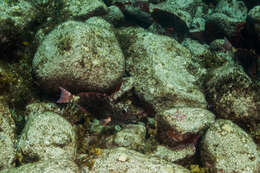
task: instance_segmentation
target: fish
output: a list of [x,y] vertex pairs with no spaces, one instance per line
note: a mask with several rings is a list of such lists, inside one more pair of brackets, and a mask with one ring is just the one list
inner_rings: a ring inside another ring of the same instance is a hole
[[59,99],[55,102],[60,103],[68,103],[73,101],[73,97],[76,97],[73,95],[67,90],[62,87],[60,87],[58,88],[62,91],[61,92]]

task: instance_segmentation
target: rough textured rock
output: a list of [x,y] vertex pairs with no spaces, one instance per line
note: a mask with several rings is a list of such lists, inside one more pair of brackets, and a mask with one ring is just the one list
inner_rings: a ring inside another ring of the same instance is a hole
[[120,23],[124,20],[124,16],[121,10],[116,6],[113,5],[108,7],[108,12],[104,17],[104,19],[111,23],[115,26],[120,25]]
[[209,128],[204,137],[201,144],[201,158],[203,163],[205,167],[209,168],[212,173],[227,172],[227,173],[236,172],[240,172],[255,173],[260,171],[259,166],[259,156],[257,151],[256,146],[251,137],[244,131],[240,127],[228,120],[218,119],[216,123]]
[[178,31],[187,32],[189,27],[190,27],[192,20],[192,14],[187,11],[187,9],[192,8],[194,0],[188,0],[184,2],[179,0],[175,1],[167,0],[163,2],[158,4],[151,4],[150,9],[154,18],[158,18],[158,19],[164,15],[162,14],[168,14],[169,17],[168,20],[171,19],[171,20],[175,19],[175,26],[171,26],[176,28]]
[[61,0],[57,1],[49,0],[29,0],[29,1],[34,7],[34,8],[38,10],[38,14],[39,18],[49,18],[49,20],[55,18],[54,20],[64,20],[62,21],[69,19],[78,19],[83,20],[93,16],[98,16],[103,15],[107,13],[107,8],[103,1],[99,0],[80,0],[76,1],[70,0]]
[[62,160],[50,160],[32,163],[26,164],[17,168],[7,169],[0,172],[2,173],[80,173],[78,166],[73,162],[68,160],[64,160],[60,159]]
[[225,63],[224,65],[211,71],[208,76],[208,80],[206,83],[207,99],[209,103],[218,117],[219,117],[236,121],[243,121],[259,119],[260,98],[259,97],[259,85],[253,83],[253,81],[246,75],[241,66],[236,65],[232,63]]
[[56,159],[75,159],[76,149],[76,135],[72,125],[63,118],[57,114],[53,112],[32,112],[28,117],[25,128],[24,128],[20,138],[18,142],[18,150],[23,153],[24,158],[28,161],[33,160],[46,160],[55,158]]
[[254,8],[249,11],[248,16],[249,21],[253,24],[253,27],[254,31],[258,36],[259,39],[260,37],[260,4],[259,6],[255,6]]
[[180,148],[176,149],[172,149],[161,145],[158,145],[155,151],[153,151],[150,155],[153,157],[157,157],[165,160],[169,162],[176,163],[184,162],[186,161],[195,154],[196,151],[194,147],[190,145],[188,145],[185,147],[181,149]]
[[[18,1],[18,3],[15,2],[11,3],[7,3],[7,1],[0,1],[0,43],[3,41],[1,37],[3,36],[8,38],[13,36],[14,37],[18,36],[16,35],[18,34],[22,34],[22,32],[25,32],[29,25],[35,20],[36,16],[36,11],[31,4],[26,1]],[[30,11],[30,13],[27,12]]]
[[0,169],[10,168],[14,166],[15,157],[16,155],[16,151],[14,146],[15,140],[15,124],[11,116],[11,114],[7,104],[3,103],[2,99],[1,101],[0,99]]
[[106,144],[109,147],[113,147],[115,146],[128,148],[129,149],[142,151],[144,148],[145,142],[146,128],[141,124],[136,125],[134,124],[130,124],[125,127],[121,131],[116,133],[114,136],[110,137],[110,138]]
[[124,148],[114,148],[116,149],[105,150],[101,150],[103,151],[101,155],[96,160],[90,172],[105,172],[109,170],[114,173],[126,173],[124,172],[131,173],[141,172],[144,173],[156,173],[160,172],[169,173],[175,172],[182,173],[189,173],[189,171],[181,166],[164,161],[160,159],[152,158],[150,156],[150,158],[142,154],[132,150],[128,150]]
[[[182,45],[189,49],[192,55],[193,55],[192,58],[195,62],[197,62],[202,66],[199,68],[202,72],[202,74],[205,74],[204,77],[205,77],[206,73],[206,71],[204,68],[208,69],[211,68],[218,67],[225,62],[226,62],[225,58],[226,58],[225,56],[223,57],[216,56],[216,52],[211,51],[211,47],[208,46],[210,45],[198,43],[198,41],[187,38],[182,42]],[[224,40],[220,40],[222,41],[218,44],[219,49],[223,52],[223,48]],[[201,80],[201,84],[203,85],[204,84],[204,80]]]
[[98,16],[103,15],[107,13],[108,9],[102,0],[76,0],[78,1],[70,0],[62,0],[64,1],[62,10],[60,11],[66,16],[68,16],[68,18],[81,19],[86,19],[93,16]]
[[217,4],[214,13],[213,13],[207,17],[206,23],[206,27],[210,33],[213,30],[219,33],[221,32],[230,37],[234,36],[244,27],[241,27],[245,24],[247,16],[247,9],[243,1],[231,0],[233,1],[225,0],[220,0]]
[[26,106],[25,120],[27,121],[30,116],[39,116],[37,115],[45,112],[54,112],[58,114],[61,113],[61,109],[54,103],[48,102],[39,102],[35,103],[32,103]]
[[[99,25],[98,25],[91,23],[84,23],[72,21],[65,22],[49,33],[38,48],[38,49],[33,60],[33,69],[38,81],[43,89],[49,92],[58,91],[58,87],[61,86],[71,91],[93,90],[98,91],[106,91],[112,88],[119,83],[124,71],[125,60],[116,38],[112,30],[108,27],[103,27],[104,25],[109,25],[103,18],[98,20]],[[102,22],[103,26],[99,26]]]
[[190,34],[197,38],[201,40],[201,37],[197,37],[198,36],[200,32],[204,32],[205,28],[205,17],[209,12],[210,11],[206,4],[204,4],[204,1],[186,0],[187,1],[177,0],[174,1],[170,0],[166,0],[162,2],[157,4],[151,4],[150,7],[150,11],[152,12],[152,16],[164,26],[175,29],[173,30],[175,31],[171,33],[171,35],[175,35],[177,30],[177,34],[183,33],[187,33],[189,31]]
[[192,107],[206,107],[206,101],[203,94],[196,85],[201,77],[200,71],[198,70],[196,65],[192,61],[190,52],[175,40],[171,38],[154,34],[135,28],[127,28],[129,29],[122,30],[118,33],[118,37],[124,38],[121,43],[124,44],[126,41],[125,48],[125,53],[128,58],[126,67],[129,74],[135,78],[135,82],[134,89],[139,98],[152,106],[154,110],[165,109],[175,107],[189,106]]
[[184,107],[185,108],[174,108],[167,110],[164,111],[156,115],[157,119],[158,127],[158,138],[167,145],[173,146],[184,142],[187,143],[192,143],[197,142],[192,140],[193,137],[195,141],[200,135],[199,132],[202,132],[212,124],[215,120],[215,115],[205,109]]

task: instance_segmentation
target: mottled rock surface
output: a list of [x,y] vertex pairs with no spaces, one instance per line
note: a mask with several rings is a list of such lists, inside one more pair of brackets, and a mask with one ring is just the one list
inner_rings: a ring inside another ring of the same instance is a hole
[[91,173],[100,172],[105,172],[108,170],[114,173],[126,173],[124,172],[131,173],[141,172],[144,173],[159,173],[157,172],[171,173],[175,172],[182,173],[189,173],[189,171],[181,166],[179,166],[175,164],[164,161],[160,159],[148,157],[142,154],[132,150],[128,150],[124,148],[114,148],[116,149],[106,150],[101,150],[103,151],[101,155],[96,160],[94,164],[92,169],[90,171]]
[[50,160],[33,163],[26,164],[17,168],[7,169],[0,172],[2,173],[80,173],[78,166],[73,162],[68,160],[64,160],[60,159],[62,160]]
[[[2,0],[4,1],[0,1],[0,43],[4,42],[3,37],[11,38],[17,36],[17,34],[21,34],[26,31],[26,27],[27,29],[31,23],[36,19],[36,11],[30,3],[26,1],[19,1],[18,3],[12,2],[14,3],[7,3],[7,1]],[[30,11],[30,13],[27,12]]]
[[130,124],[125,127],[121,131],[110,137],[110,138],[106,144],[108,147],[112,147],[116,146],[123,147],[134,150],[140,150],[140,151],[144,149],[145,141],[146,129],[144,125],[140,124],[136,125],[134,124]]
[[120,9],[121,8],[119,8],[116,6],[113,5],[108,7],[108,12],[104,17],[105,20],[111,23],[115,26],[120,25],[121,23],[124,19],[124,15]]
[[[48,34],[39,47],[33,60],[33,65],[34,73],[42,87],[46,91],[51,92],[58,91],[58,87],[61,86],[71,91],[93,90],[98,91],[106,91],[112,88],[119,83],[124,71],[125,60],[116,38],[112,30],[108,27],[87,23],[69,21],[60,25],[54,30]],[[104,20],[100,19],[104,24],[103,25],[109,24]]]
[[5,104],[1,99],[0,102],[0,170],[7,168],[10,168],[14,166],[15,156],[16,158],[15,141],[15,124],[13,119],[12,119],[10,111],[7,104]]
[[167,145],[171,145],[173,146],[179,143],[181,143],[185,141],[191,141],[187,143],[197,142],[192,140],[192,138],[197,138],[200,132],[201,132],[210,126],[215,120],[215,115],[209,111],[205,109],[184,107],[185,108],[174,108],[167,110],[164,111],[156,115],[157,119],[158,127],[158,138]]
[[206,101],[202,92],[201,92],[196,84],[201,77],[201,75],[198,71],[195,64],[192,63],[190,51],[181,45],[175,40],[171,38],[150,33],[137,28],[129,28],[124,30],[119,31],[118,36],[122,44],[127,42],[124,46],[127,59],[127,65],[126,67],[129,74],[135,78],[135,85],[134,89],[139,98],[152,106],[155,110],[171,108],[175,106],[178,107],[184,106],[197,107],[206,107]]
[[217,4],[215,9],[213,13],[208,16],[206,20],[206,27],[209,33],[213,31],[217,33],[221,32],[230,37],[234,36],[239,32],[240,32],[246,22],[247,14],[247,9],[243,1],[233,0],[232,1],[226,0],[219,0]]
[[203,163],[205,167],[209,168],[212,173],[227,172],[227,173],[236,172],[240,172],[255,173],[260,171],[259,164],[260,159],[254,142],[250,136],[243,130],[240,127],[228,120],[218,119],[216,123],[209,128],[204,137],[201,144],[201,158]]
[[254,8],[249,11],[248,16],[249,21],[252,23],[254,31],[258,36],[260,39],[260,4],[259,6],[255,6]]
[[208,80],[206,83],[207,98],[209,103],[216,113],[217,117],[219,117],[236,121],[243,121],[259,119],[260,98],[259,97],[259,85],[255,84],[246,74],[243,70],[241,66],[236,65],[232,63],[227,63],[222,66],[211,71],[208,76]]
[[160,158],[165,160],[169,162],[176,163],[183,162],[184,160],[184,162],[194,155],[196,151],[193,145],[188,145],[185,147],[181,149],[173,149],[160,145],[158,145],[155,151],[154,151],[150,154],[151,156]]
[[[198,62],[201,66],[202,67],[198,67],[202,72],[202,74],[205,74],[204,76],[205,78],[206,73],[208,71],[204,70],[207,69],[217,67],[224,63],[226,61],[225,58],[227,56],[222,57],[216,56],[216,51],[211,51],[211,47],[210,46],[206,44],[202,44],[195,40],[188,38],[186,39],[184,39],[184,41],[182,43],[183,46],[190,50],[191,54],[193,55],[192,58],[195,62]],[[224,40],[220,40],[222,41],[218,44],[218,49],[223,52],[223,46]],[[201,80],[201,84],[204,85],[205,80]]]
[[106,6],[102,0],[76,0],[78,1],[70,0],[63,0],[63,7],[61,11],[63,14],[69,18],[80,19],[86,19],[93,16],[97,16],[106,14],[108,10],[107,6]]
[[71,160],[75,159],[76,153],[76,135],[72,125],[59,115],[53,112],[49,112],[39,113],[32,112],[29,116],[20,138],[18,142],[18,150],[23,153],[23,156],[28,160],[34,160],[39,161],[37,160],[60,159],[71,159]]

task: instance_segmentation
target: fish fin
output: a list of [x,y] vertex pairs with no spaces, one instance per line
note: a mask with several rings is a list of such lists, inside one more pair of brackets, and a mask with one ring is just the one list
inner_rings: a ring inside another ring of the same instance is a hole
[[59,88],[61,91],[60,98],[55,102],[60,103],[67,103],[71,101],[72,99],[73,101],[73,95],[68,91],[62,87],[59,87]]
[[225,37],[224,38],[224,42],[223,47],[226,51],[230,51],[231,50],[232,52],[233,46],[229,40]]

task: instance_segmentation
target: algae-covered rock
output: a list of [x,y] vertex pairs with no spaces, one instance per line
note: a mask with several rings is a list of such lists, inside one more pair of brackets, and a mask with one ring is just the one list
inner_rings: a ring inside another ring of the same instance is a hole
[[46,160],[54,158],[57,159],[75,159],[76,149],[76,137],[75,132],[71,124],[59,115],[53,112],[32,112],[32,114],[28,116],[28,121],[27,119],[26,125],[22,132],[21,136],[18,142],[18,149],[23,155],[24,161],[41,160]]
[[112,149],[102,150],[102,154],[97,158],[90,172],[105,172],[109,170],[114,173],[126,173],[124,172],[133,173],[139,172],[146,173],[156,173],[160,172],[167,173],[171,173],[175,172],[182,173],[189,173],[189,171],[181,166],[171,163],[164,161],[164,160],[152,157],[149,157],[145,155],[132,150],[130,150],[123,148],[116,148]]
[[61,13],[64,13],[62,14],[69,17],[67,18],[75,18],[86,19],[93,16],[98,16],[103,15],[107,13],[108,9],[104,2],[101,0],[76,0],[78,1],[72,0],[62,0],[64,1],[63,6]]
[[260,36],[260,5],[259,5],[257,6],[256,6],[250,10],[248,14],[248,18],[250,22],[253,26],[253,29],[255,33],[256,33],[259,38]]
[[242,30],[243,26],[246,22],[247,14],[247,9],[243,1],[233,0],[232,1],[226,0],[219,0],[216,7],[214,13],[210,14],[206,19],[206,27],[209,33],[210,32],[221,33],[221,32],[230,37],[235,36],[235,33],[236,34]]
[[[70,91],[94,90],[103,92],[109,90],[119,83],[121,78],[124,73],[124,68],[125,60],[116,38],[112,30],[107,27],[103,27],[99,25],[72,21],[64,22],[47,35],[38,48],[33,60],[33,67],[34,73],[38,80],[42,89],[49,92],[58,91],[58,87],[62,86]],[[103,22],[105,26],[108,23],[104,20],[98,19]]]
[[174,108],[161,112],[156,115],[157,119],[158,127],[158,138],[167,145],[171,145],[173,146],[177,144],[180,144],[184,142],[189,143],[197,142],[192,140],[192,138],[196,139],[197,137],[201,135],[201,132],[209,127],[215,120],[215,115],[209,111],[205,109],[184,107],[185,108]]
[[51,160],[43,161],[32,163],[26,164],[22,166],[15,168],[10,169],[6,169],[0,172],[3,173],[37,173],[35,172],[40,173],[62,173],[60,172],[67,173],[80,173],[78,166],[72,161],[70,160],[66,160],[60,159],[62,160]]
[[169,37],[154,34],[134,28],[121,29],[118,33],[119,40],[123,38],[121,43],[127,42],[125,45],[125,54],[128,58],[126,67],[129,74],[135,78],[134,90],[140,99],[151,105],[156,110],[165,109],[175,107],[181,107],[185,106],[206,108],[206,101],[203,94],[197,85],[198,81],[201,79],[201,75],[197,65],[191,59],[190,51],[184,47],[175,40]]
[[22,0],[22,1],[15,2],[13,3],[9,3],[5,1],[0,1],[0,43],[3,42],[9,38],[16,37],[18,33],[19,34],[22,34],[23,32],[27,32],[26,30],[29,26],[36,18],[36,11],[30,3],[26,1]]
[[228,119],[235,121],[243,121],[254,120],[259,119],[260,99],[259,90],[259,85],[255,84],[250,77],[246,75],[241,66],[235,65],[232,63],[227,63],[222,66],[211,71],[208,76],[208,80],[206,83],[207,98],[209,103],[216,113],[217,117]]
[[219,119],[209,128],[201,142],[201,158],[203,163],[205,167],[209,168],[210,172],[214,173],[223,172],[231,173],[232,172],[240,172],[255,173],[260,171],[259,166],[259,156],[254,142],[250,136],[243,130],[240,127],[228,120]]
[[145,140],[146,130],[144,126],[145,125],[140,124],[136,125],[134,124],[130,124],[128,125],[111,137],[109,138],[113,139],[106,143],[106,144],[108,147],[112,147],[116,146],[123,147],[134,150],[141,151],[144,149],[145,144]]
[[187,145],[183,148],[169,148],[162,145],[158,145],[156,148],[156,150],[151,153],[150,156],[155,157],[157,157],[165,160],[169,162],[176,163],[182,163],[189,160],[191,157],[191,156],[195,155],[196,149],[191,145]]
[[13,119],[12,119],[10,111],[7,104],[5,104],[0,98],[0,170],[2,169],[14,167],[15,166],[14,164],[16,156],[15,141],[15,124]]

